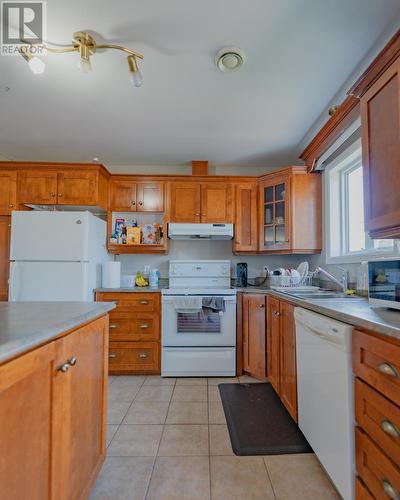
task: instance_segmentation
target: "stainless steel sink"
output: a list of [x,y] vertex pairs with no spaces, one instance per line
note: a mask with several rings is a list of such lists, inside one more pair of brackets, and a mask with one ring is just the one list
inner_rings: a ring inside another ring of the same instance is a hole
[[305,299],[342,299],[350,300],[359,299],[360,297],[352,295],[346,295],[345,293],[341,292],[327,291],[323,290],[307,291],[303,292],[299,291],[292,292],[288,290],[288,291],[283,292],[294,297]]

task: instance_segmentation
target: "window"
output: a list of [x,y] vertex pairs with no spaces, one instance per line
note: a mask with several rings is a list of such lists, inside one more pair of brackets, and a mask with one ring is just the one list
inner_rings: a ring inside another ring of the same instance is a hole
[[333,263],[360,262],[370,257],[385,256],[392,256],[396,250],[395,240],[372,240],[364,230],[363,181],[363,172],[361,154],[361,143],[358,139],[333,160],[326,168],[323,174],[325,187],[325,243],[327,263]]

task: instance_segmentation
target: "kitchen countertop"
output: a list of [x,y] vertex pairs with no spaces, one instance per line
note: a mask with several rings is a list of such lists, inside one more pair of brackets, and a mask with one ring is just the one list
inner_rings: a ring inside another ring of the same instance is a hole
[[95,319],[115,308],[115,304],[110,302],[0,302],[0,363],[10,359],[54,339],[64,332],[75,328],[82,324]]
[[101,287],[94,289],[94,293],[119,293],[123,292],[127,293],[131,293],[154,292],[161,292],[162,289],[168,288],[168,283],[161,283],[156,287],[131,287],[109,288],[105,288]]

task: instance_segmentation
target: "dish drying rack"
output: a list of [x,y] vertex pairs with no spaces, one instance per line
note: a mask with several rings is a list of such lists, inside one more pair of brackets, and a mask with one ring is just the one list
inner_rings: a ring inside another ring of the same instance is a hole
[[282,288],[291,288],[311,290],[320,288],[312,285],[314,276],[317,273],[315,272],[309,272],[306,276],[302,277],[282,276],[277,276],[270,274],[268,277],[269,283],[271,288],[275,289]]

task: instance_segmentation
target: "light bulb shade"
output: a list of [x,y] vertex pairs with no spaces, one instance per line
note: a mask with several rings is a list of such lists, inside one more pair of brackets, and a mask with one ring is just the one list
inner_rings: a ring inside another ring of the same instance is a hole
[[91,62],[89,58],[80,58],[79,65],[80,70],[84,73],[90,73],[92,70]]
[[138,68],[136,71],[130,72],[130,80],[132,84],[136,87],[141,87],[143,83],[143,78],[141,73]]
[[45,64],[42,60],[35,56],[33,57],[32,57],[28,60],[28,64],[31,70],[34,74],[43,74],[45,70]]

